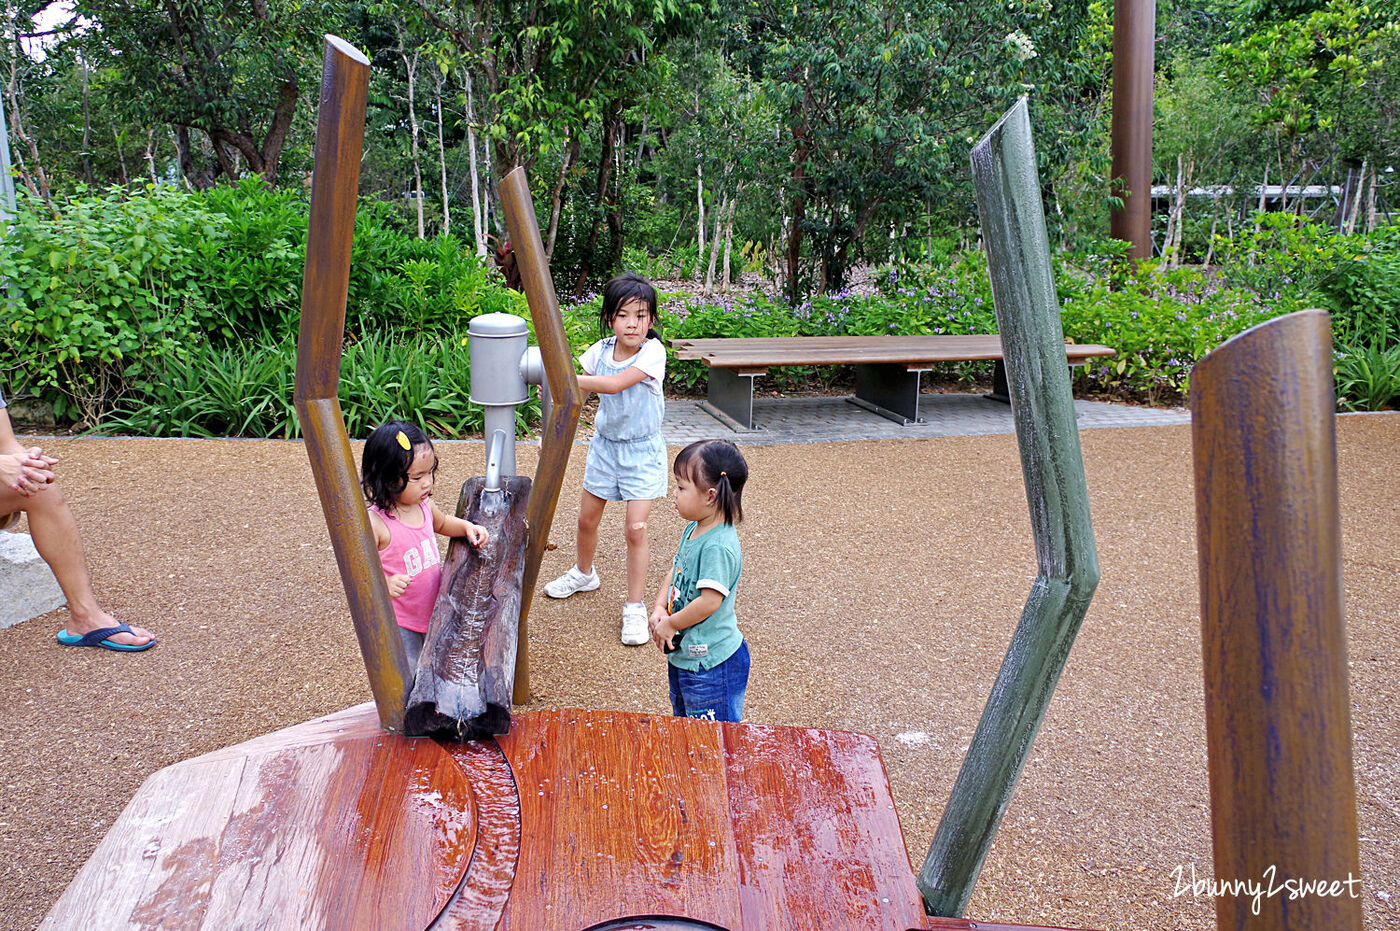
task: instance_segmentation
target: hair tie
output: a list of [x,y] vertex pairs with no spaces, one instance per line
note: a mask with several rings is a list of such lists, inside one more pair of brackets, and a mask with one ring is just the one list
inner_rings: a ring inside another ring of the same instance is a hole
[[720,473],[720,477],[727,477],[727,471],[721,471]]
[[396,437],[398,443],[405,451],[411,451],[412,445],[404,431],[401,430],[397,432]]

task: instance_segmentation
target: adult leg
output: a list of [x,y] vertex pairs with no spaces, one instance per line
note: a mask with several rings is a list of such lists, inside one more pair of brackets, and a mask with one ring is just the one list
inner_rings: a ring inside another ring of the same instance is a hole
[[581,500],[576,541],[576,564],[579,570],[586,574],[592,572],[596,552],[599,528],[606,501],[584,489]]
[[[68,602],[71,618],[67,630],[69,634],[82,635],[94,630],[115,626],[120,622],[99,607],[94,594],[76,521],[57,484],[51,484],[32,496],[24,497],[8,489],[0,490],[0,512],[25,509],[35,547],[52,570]],[[133,627],[132,634],[117,634],[110,638],[114,642],[131,645],[141,645],[155,638],[145,629]]]
[[645,603],[645,589],[649,567],[649,551],[647,523],[652,505],[651,499],[626,501],[626,531],[628,603]]

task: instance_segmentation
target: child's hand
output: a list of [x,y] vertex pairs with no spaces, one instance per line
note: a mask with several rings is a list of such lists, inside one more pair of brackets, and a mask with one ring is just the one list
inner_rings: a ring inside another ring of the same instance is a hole
[[403,594],[412,580],[411,576],[404,574],[389,575],[387,579],[389,591],[392,598],[397,598]]
[[483,526],[468,522],[465,536],[469,543],[475,547],[480,548],[486,545],[489,540],[489,533]]
[[658,608],[651,616],[649,624],[653,643],[664,653],[668,652],[671,641],[677,632],[671,623],[669,614],[662,608]]

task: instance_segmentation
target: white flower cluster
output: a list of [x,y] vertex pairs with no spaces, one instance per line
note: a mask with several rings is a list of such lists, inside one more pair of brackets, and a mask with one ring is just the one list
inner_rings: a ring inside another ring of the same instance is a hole
[[1004,42],[1007,47],[1009,55],[1017,61],[1025,61],[1037,56],[1037,52],[1030,37],[1018,29],[1006,35]]

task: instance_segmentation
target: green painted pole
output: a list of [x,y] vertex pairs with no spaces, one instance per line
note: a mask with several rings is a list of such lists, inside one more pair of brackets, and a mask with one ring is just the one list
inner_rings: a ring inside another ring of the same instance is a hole
[[980,215],[1037,556],[1038,573],[917,881],[930,915],[961,917],[1027,758],[1100,577],[1058,303],[1054,287],[1026,101],[1022,97],[973,148],[972,161]]

